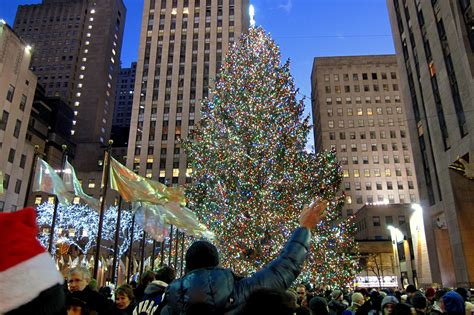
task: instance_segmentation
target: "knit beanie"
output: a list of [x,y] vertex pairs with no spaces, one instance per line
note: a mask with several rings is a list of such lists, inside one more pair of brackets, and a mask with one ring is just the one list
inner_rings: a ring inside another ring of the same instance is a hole
[[416,292],[413,297],[412,300],[412,304],[415,309],[423,309],[427,307],[427,300],[425,296],[420,292]]
[[334,290],[331,294],[331,298],[335,300],[338,300],[342,294],[342,291],[340,290],[336,290],[338,289]]
[[45,250],[36,238],[38,231],[35,219],[35,210],[31,208],[27,208],[14,212],[0,214],[0,248],[2,249],[0,259],[0,314],[54,314],[64,307],[65,300],[64,291],[62,286],[64,279],[57,269],[50,255]]
[[189,247],[186,253],[185,259],[186,265],[186,269],[188,272],[196,269],[209,267],[213,267],[218,266],[219,262],[219,258],[218,253],[216,247],[212,244],[206,241],[196,241]]
[[450,314],[464,314],[465,312],[465,304],[463,299],[461,295],[454,291],[450,291],[448,292],[442,296],[443,303],[445,307],[446,312]]

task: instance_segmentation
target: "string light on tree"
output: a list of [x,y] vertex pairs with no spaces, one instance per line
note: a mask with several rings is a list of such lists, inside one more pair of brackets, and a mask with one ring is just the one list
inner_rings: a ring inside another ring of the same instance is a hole
[[[319,273],[320,284],[350,283],[354,274],[355,261],[351,253],[357,253],[353,239],[353,223],[340,219],[338,212],[343,200],[336,195],[342,179],[341,170],[333,152],[309,153],[305,150],[306,140],[310,130],[309,117],[303,117],[304,103],[296,98],[298,93],[289,70],[289,62],[280,65],[281,56],[277,44],[260,28],[251,28],[229,51],[211,94],[212,98],[202,102],[202,121],[192,135],[184,144],[192,170],[193,183],[186,188],[189,204],[196,212],[202,222],[207,222],[211,230],[216,233],[217,244],[221,252],[223,264],[242,274],[254,272],[277,256],[281,248],[298,224],[298,217],[303,207],[317,198],[322,198],[331,201],[326,220],[318,226],[311,256],[303,277],[314,280],[315,272]],[[331,251],[319,250],[330,247]]]

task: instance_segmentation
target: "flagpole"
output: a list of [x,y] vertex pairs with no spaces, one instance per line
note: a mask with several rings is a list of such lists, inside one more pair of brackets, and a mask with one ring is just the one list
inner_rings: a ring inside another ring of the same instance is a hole
[[179,242],[179,233],[180,235],[178,228],[176,228],[176,233],[175,248],[174,263],[174,267],[176,271],[177,269],[178,256],[178,252],[179,246],[178,248]]
[[169,251],[168,262],[168,266],[171,266],[171,258],[172,250],[173,234],[173,225],[171,225],[169,237]]
[[36,145],[34,147],[34,153],[28,181],[25,198],[23,207],[26,208],[28,204],[28,199],[32,184],[36,168],[36,160],[39,155],[40,155],[39,151],[39,147],[40,146]]
[[154,270],[154,262],[156,257],[155,253],[156,249],[156,240],[153,240],[153,246],[151,260],[152,260],[151,263],[151,269]]
[[[48,251],[51,255],[55,256],[55,253],[52,252],[53,246],[54,237],[56,221],[57,217],[57,210],[59,202],[58,198],[56,195],[54,199],[55,200],[53,214],[50,232]],[[67,145],[63,144],[62,147],[62,155],[61,164],[60,177],[62,180],[64,167],[67,151]]]
[[164,262],[164,252],[165,240],[164,237],[162,243],[161,241],[160,252],[160,267],[162,267]]
[[183,231],[182,235],[181,246],[181,261],[180,272],[180,276],[184,275],[183,274],[184,257],[184,252],[185,238],[185,234]]
[[114,252],[112,270],[112,283],[116,284],[116,275],[117,259],[118,259],[117,255],[119,239],[119,233],[121,221],[121,216],[122,198],[119,194],[119,200],[118,205],[117,216],[116,229],[115,233]]
[[132,254],[134,238],[134,232],[135,220],[135,216],[133,212],[132,213],[132,222],[130,239],[129,252],[129,262],[127,272],[127,281],[128,285],[130,283],[130,279],[132,264]]
[[97,279],[98,272],[100,251],[101,241],[101,237],[103,226],[103,222],[106,198],[107,189],[108,189],[110,163],[111,147],[112,149],[113,140],[110,139],[108,142],[108,147],[106,151],[104,162],[103,180],[102,197],[100,208],[98,228],[98,232],[96,246],[94,265],[94,269],[93,278]]
[[141,256],[140,273],[140,280],[141,278],[143,273],[144,267],[144,257],[145,253],[146,239],[146,233],[144,229],[143,231],[143,237],[142,241]]

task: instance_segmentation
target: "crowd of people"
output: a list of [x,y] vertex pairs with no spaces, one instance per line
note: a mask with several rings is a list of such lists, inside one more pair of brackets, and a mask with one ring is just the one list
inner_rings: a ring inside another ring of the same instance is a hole
[[25,209],[14,213],[0,214],[0,226],[4,227],[5,237],[0,239],[0,246],[5,249],[6,255],[0,259],[0,314],[13,315],[25,314],[82,315],[185,315],[257,315],[266,314],[279,315],[308,314],[312,315],[399,314],[425,314],[472,315],[474,307],[470,302],[470,292],[462,287],[454,290],[428,288],[424,290],[418,290],[411,284],[403,291],[362,289],[351,292],[335,289],[329,290],[302,284],[294,286],[310,248],[311,229],[318,223],[323,215],[326,204],[322,202],[305,208],[299,218],[300,227],[295,230],[277,258],[249,277],[239,277],[229,269],[221,267],[217,247],[206,241],[196,241],[188,248],[185,258],[185,275],[177,279],[174,268],[163,266],[155,272],[146,271],[137,285],[124,284],[113,290],[109,287],[97,288],[97,282],[92,278],[88,268],[80,266],[69,269],[65,281],[48,254],[36,239],[37,229],[34,209]]

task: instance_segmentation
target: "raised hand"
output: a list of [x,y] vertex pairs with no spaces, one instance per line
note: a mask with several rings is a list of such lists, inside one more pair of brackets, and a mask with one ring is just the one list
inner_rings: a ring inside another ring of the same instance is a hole
[[328,207],[328,202],[325,200],[320,200],[313,202],[310,206],[305,206],[299,217],[299,222],[301,227],[305,227],[311,229],[315,227],[317,223],[319,223],[324,216],[324,210]]

